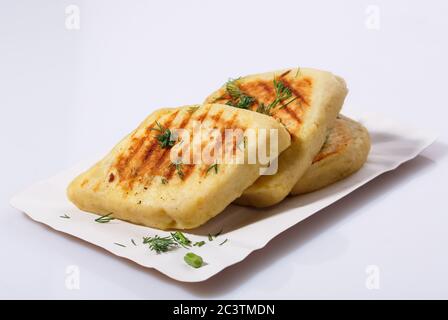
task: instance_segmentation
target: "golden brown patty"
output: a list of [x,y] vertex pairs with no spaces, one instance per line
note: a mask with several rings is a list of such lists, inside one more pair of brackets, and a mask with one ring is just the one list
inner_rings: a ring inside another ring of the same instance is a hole
[[330,132],[324,145],[313,161],[312,165],[294,187],[290,194],[296,195],[311,192],[322,188],[345,178],[360,169],[367,159],[370,148],[370,139],[367,129],[357,122],[341,115],[336,121],[334,127]]
[[[285,126],[291,136],[291,146],[280,155],[278,162],[278,170],[276,174],[262,176],[236,200],[236,204],[264,207],[278,203],[287,196],[299,179],[311,165],[313,159],[323,145],[327,132],[332,126],[341,108],[347,92],[346,84],[342,79],[328,72],[313,69],[301,68],[300,70],[291,69],[247,76],[226,84],[207,98],[205,102],[216,102],[229,104],[238,107],[242,106],[254,111],[262,112],[268,109],[270,115]],[[278,99],[281,95],[286,99]],[[269,108],[272,104],[276,107]],[[247,97],[242,100],[241,96]]]
[[[80,210],[101,214],[113,214],[113,217],[143,225],[163,229],[174,228],[185,229],[197,227],[219,213],[259,177],[260,164],[228,164],[224,163],[208,174],[211,164],[201,163],[196,164],[180,163],[173,163],[170,157],[171,150],[179,145],[189,144],[188,140],[176,140],[172,146],[163,145],[170,140],[162,139],[167,129],[187,129],[191,134],[193,122],[200,123],[205,127],[220,130],[231,128],[243,130],[249,128],[254,130],[263,129],[277,129],[279,134],[279,151],[286,149],[290,143],[289,135],[282,125],[267,116],[218,104],[209,104],[197,108],[188,106],[174,109],[163,109],[155,112],[142,122],[139,127],[115,146],[113,150],[95,165],[75,179],[68,188],[68,197]],[[211,143],[209,136],[204,136],[198,143],[204,148]],[[268,141],[259,142],[258,147],[265,147]],[[257,152],[249,149],[256,147],[247,146],[247,152]]]

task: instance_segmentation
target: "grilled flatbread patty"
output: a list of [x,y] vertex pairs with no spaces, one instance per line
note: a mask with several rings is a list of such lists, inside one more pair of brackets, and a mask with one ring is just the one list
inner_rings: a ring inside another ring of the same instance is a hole
[[[262,176],[244,192],[242,196],[235,201],[239,204],[264,207],[276,204],[286,197],[300,178],[312,164],[313,159],[321,148],[325,140],[327,132],[332,126],[343,104],[347,92],[347,88],[344,80],[328,72],[302,68],[300,69],[291,69],[247,76],[228,83],[210,95],[205,101],[230,104],[237,107],[242,107],[254,111],[269,113],[272,117],[283,124],[291,135],[291,146],[280,155],[278,172],[274,175],[269,175]],[[267,111],[281,94],[288,99],[280,99],[274,107]]]
[[345,178],[357,171],[361,168],[366,161],[370,150],[370,138],[367,129],[359,123],[341,115],[336,121],[334,126],[330,131],[326,141],[319,153],[315,157],[311,166],[293,188],[290,194],[295,195],[311,192],[322,188]]
[[[159,139],[161,131],[155,131],[161,127],[166,129],[183,128],[192,131],[193,123],[198,122],[208,128],[216,128],[223,130],[227,128],[254,129],[278,129],[278,148],[280,153],[290,145],[290,136],[282,125],[268,116],[219,104],[207,104],[198,108],[191,106],[155,111],[140,124],[138,128],[116,145],[108,155],[91,168],[77,177],[69,186],[67,192],[69,199],[81,210],[99,214],[112,214],[116,218],[151,227],[166,229],[174,228],[185,229],[197,227],[219,213],[259,177],[260,164],[222,164],[211,170],[209,164],[173,164],[170,154],[170,148],[163,148]],[[206,136],[200,143],[205,147],[211,142]],[[258,143],[258,148],[271,142],[267,140]],[[179,141],[175,143],[190,143],[183,141]]]

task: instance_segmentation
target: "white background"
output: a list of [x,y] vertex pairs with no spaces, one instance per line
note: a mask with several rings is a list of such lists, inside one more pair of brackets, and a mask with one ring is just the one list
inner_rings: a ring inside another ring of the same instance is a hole
[[[285,1],[209,1],[189,0],[147,1],[42,1],[0,0],[0,144],[1,148],[0,167],[0,298],[236,298],[448,298],[448,213],[446,207],[448,172],[447,162],[448,142],[447,117],[448,1]],[[345,77],[351,90],[344,108],[379,112],[408,124],[431,129],[441,135],[437,142],[416,159],[377,179],[340,201],[280,235],[265,248],[203,283],[183,284],[113,256],[100,249],[36,223],[7,205],[11,196],[31,183],[52,175],[96,152],[112,146],[155,108],[201,102],[206,95],[231,77],[300,65],[325,69]],[[81,11],[80,30],[67,30],[65,9],[68,4],[77,4]],[[66,267],[77,265],[80,271],[80,290],[66,289]],[[366,289],[366,268],[374,264],[380,269],[380,289]],[[379,30],[368,27],[370,5],[380,13]]]

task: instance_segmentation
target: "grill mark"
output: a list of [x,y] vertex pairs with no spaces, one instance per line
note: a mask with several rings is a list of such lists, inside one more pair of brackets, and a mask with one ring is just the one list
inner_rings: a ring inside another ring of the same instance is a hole
[[[294,96],[298,97],[298,99],[301,103],[301,104],[303,103],[308,106],[309,106],[309,102],[307,98],[307,97],[298,90],[293,86],[292,86],[291,82],[286,79],[283,79],[283,84],[291,89],[291,91],[294,95]],[[307,90],[309,86],[310,87],[311,87],[311,83],[309,79],[306,79],[303,81],[307,83]]]
[[[216,127],[224,112],[224,110],[220,110],[209,118],[212,122],[210,125],[211,129],[212,128]],[[193,171],[196,166],[195,164],[191,164],[189,165],[184,165],[183,170],[184,176],[183,181],[187,180],[189,176],[193,173]],[[208,139],[205,141],[201,141],[201,154],[203,149],[207,147],[210,142]],[[169,170],[168,174],[171,178],[175,170],[175,168],[170,168],[170,172]],[[202,116],[202,120],[206,119]],[[210,110],[207,110],[207,114],[208,112]]]
[[129,149],[129,155],[127,156],[123,155],[125,154],[120,154],[116,163],[115,166],[117,169],[118,175],[123,178],[127,176],[127,172],[129,171],[129,164],[134,157],[141,148],[143,145],[144,139],[140,138],[141,139],[133,138],[131,140],[131,146]]
[[336,154],[340,151],[338,150],[334,151],[328,153],[324,153],[316,155],[317,156],[313,159],[312,164],[316,163],[335,154]]
[[301,124],[302,121],[301,120],[293,109],[292,111],[289,106],[290,105],[285,106],[284,102],[280,102],[281,108],[283,108],[278,111],[285,111],[289,116],[289,117],[293,119],[296,123]]
[[[265,82],[263,81],[259,81],[259,82],[255,84],[258,85],[264,92],[265,93],[271,98],[273,97],[271,96],[275,96],[274,91],[274,89],[269,85]],[[256,104],[253,105],[257,107],[255,108],[253,109],[256,110],[262,101],[259,100],[261,99],[257,99]],[[274,97],[273,99],[275,99]]]
[[[133,185],[135,181],[135,177],[140,173],[142,168],[147,161],[153,153],[153,151],[158,144],[157,138],[151,136],[151,129],[155,126],[156,122],[154,121],[151,125],[146,128],[143,136],[139,138],[135,138],[132,140],[138,140],[133,144],[132,144],[130,149],[132,149],[131,153],[126,157],[120,156],[121,158],[116,165],[118,173],[120,180],[128,182],[126,188],[132,189]],[[140,151],[144,144],[149,138],[151,143],[147,148],[143,157],[143,159],[137,159],[137,155]],[[178,113],[178,109],[175,112],[171,113],[167,121],[162,126],[169,126]],[[128,165],[134,161],[138,161],[136,167],[131,167],[133,166]],[[140,160],[140,165],[138,164],[139,160]]]
[[[176,169],[174,166],[170,165],[168,167],[168,171],[162,175],[168,180],[171,180],[176,170]],[[195,120],[201,123],[203,122],[203,121],[207,116],[211,108],[211,105],[209,105],[205,111],[200,115]],[[191,172],[187,172],[187,175],[184,171],[184,176],[183,180],[189,176]],[[187,165],[184,165],[183,168],[184,170]],[[190,147],[190,146],[191,145],[187,146]]]
[[[235,126],[237,115],[238,114],[234,113],[231,118],[226,123],[223,130],[221,132],[221,140],[223,144],[223,152],[225,152],[227,146],[223,143],[226,143],[225,138],[225,129],[230,129],[234,130],[239,128],[238,127],[236,124]],[[237,141],[232,137],[232,156],[234,156],[236,152],[237,145]],[[241,129],[242,129],[244,133],[244,129],[240,128]]]
[[[213,122],[211,127],[214,128],[216,127],[222,116],[223,112],[223,110],[220,110],[217,114],[212,117]],[[208,138],[206,141],[202,141],[201,146],[201,151],[205,149],[204,148],[208,147],[209,144],[213,144],[212,143]],[[226,121],[224,121],[224,122],[220,129],[220,133],[221,135],[221,130],[226,127]],[[216,144],[218,142],[215,142],[215,146]]]
[[[235,127],[234,124],[237,117],[237,113],[232,113],[232,116],[228,119],[224,121],[222,126],[220,126],[221,144],[222,152],[226,151],[225,150],[224,143],[225,135],[225,131],[226,129],[230,129]],[[208,168],[209,170],[210,165],[209,165],[202,169],[202,170],[200,174],[202,176],[206,175]],[[219,144],[217,140],[214,145]],[[236,149],[236,142],[234,146]],[[201,148],[205,148],[202,146],[201,144]],[[209,143],[208,140],[207,143]]]
[[[163,149],[160,146],[159,152],[153,154],[153,156],[145,162],[144,166],[140,167],[140,172],[144,173],[145,172],[150,175],[150,177],[147,183],[151,183],[154,178],[154,176],[158,175],[161,171],[162,166],[165,162],[167,153],[168,155],[171,151],[171,148]],[[192,115],[191,113],[187,113],[187,116],[183,118],[180,125],[179,124],[179,129],[184,128],[186,122],[187,124]],[[176,117],[174,117],[169,119],[170,121],[163,124],[164,127],[169,128]],[[175,116],[177,116],[179,112],[176,110]],[[155,160],[154,158],[158,155],[158,156]]]
[[196,119],[197,121],[202,123],[202,122],[208,114],[211,108],[211,105],[209,105],[207,109],[206,109],[204,113],[203,113]]
[[[159,164],[156,170],[155,175],[160,175],[164,176],[168,181],[170,177],[166,176],[162,173],[165,171],[166,164],[169,162],[171,169],[175,170],[175,167],[171,166],[171,162],[170,159],[169,154],[171,151],[171,149],[165,149],[165,151],[162,155],[157,162]],[[186,128],[190,121],[193,115],[192,113],[188,113],[188,115],[182,119],[178,129],[182,129]]]
[[[141,162],[139,167],[137,167],[132,178],[144,172],[151,172],[154,164],[151,160],[153,156],[164,152],[166,150],[161,148],[157,139],[154,135],[153,135],[150,146],[146,150],[145,154]],[[176,117],[179,111],[177,109],[175,112],[171,113],[168,119],[161,125],[166,128],[169,128]],[[147,134],[144,138],[146,139],[150,137],[151,128],[147,128]],[[156,150],[156,152],[153,151]]]
[[225,110],[219,110],[218,113],[215,114],[211,116],[211,121],[212,119],[214,125],[215,124],[218,122],[222,115],[224,111]]

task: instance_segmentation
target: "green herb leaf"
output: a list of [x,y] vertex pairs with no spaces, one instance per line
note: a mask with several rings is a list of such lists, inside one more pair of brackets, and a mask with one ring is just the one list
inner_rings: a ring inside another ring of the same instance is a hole
[[251,105],[255,102],[254,98],[242,92],[237,83],[240,79],[240,78],[236,79],[229,79],[229,80],[226,84],[226,91],[229,96],[230,96],[231,100],[227,101],[226,104],[237,108],[245,109],[249,109]]
[[292,91],[289,87],[285,86],[283,82],[277,80],[274,75],[273,84],[276,95],[274,101],[267,105],[263,103],[259,103],[256,111],[267,115],[271,115],[271,110],[275,108],[279,104],[291,98],[293,98],[289,101],[282,105],[280,109],[282,109],[297,99],[299,97],[293,97],[292,96]]
[[175,142],[172,136],[170,129],[163,127],[156,119],[156,122],[157,128],[151,128],[151,130],[154,130],[160,132],[156,137],[159,144],[162,148],[170,148],[174,146]]
[[177,173],[180,178],[183,179],[184,177],[183,166],[182,162],[179,162],[175,163],[171,163],[172,166],[174,166]]
[[135,239],[131,239],[132,244],[135,246],[137,246],[137,245],[134,240]]
[[199,241],[201,242],[196,242],[192,245],[195,246],[202,247],[205,243],[205,241]]
[[173,239],[171,236],[164,237],[160,237],[157,235],[153,237],[144,237],[143,240],[143,244],[147,244],[152,251],[156,251],[156,253],[166,252],[175,247],[178,245]]
[[220,246],[224,244],[229,240],[227,239],[226,239],[221,243],[219,244]]
[[95,222],[102,223],[107,223],[113,220],[115,220],[115,218],[111,216],[114,213],[109,213],[109,214],[102,216],[96,219],[95,218]]
[[208,237],[209,242],[210,241],[213,241],[213,237],[209,232]]
[[126,247],[126,246],[120,243],[113,243],[116,245],[122,247]]
[[241,90],[239,88],[237,84],[237,82],[242,78],[238,78],[234,79],[230,78],[225,85],[227,93],[229,94],[231,98],[236,99],[237,99],[243,94]]
[[72,218],[66,214],[62,215],[64,216],[60,216],[60,218],[68,219]]
[[188,252],[184,257],[184,261],[189,265],[195,268],[200,268],[203,264],[203,259],[199,256],[191,252]]
[[171,233],[172,238],[179,244],[185,248],[189,246],[191,246],[191,242],[182,232],[178,231]]
[[222,234],[223,230],[222,228],[221,230],[214,235],[215,238]]
[[218,172],[218,164],[216,163],[212,165],[207,169],[206,173],[207,175],[210,171],[214,170],[216,175]]
[[268,105],[263,104],[265,103],[260,102],[256,110],[256,112],[262,113],[263,114],[270,115],[271,105],[272,104]]

